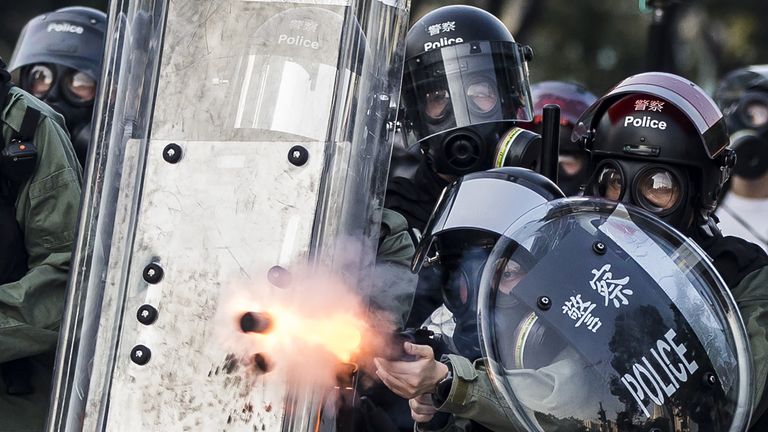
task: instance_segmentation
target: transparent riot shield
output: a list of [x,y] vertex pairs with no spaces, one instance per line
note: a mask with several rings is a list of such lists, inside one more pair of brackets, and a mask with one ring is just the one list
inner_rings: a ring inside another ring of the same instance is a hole
[[[48,431],[219,430],[333,430],[340,424],[338,412],[354,398],[332,392],[354,391],[357,367],[350,359],[363,342],[360,328],[371,327],[370,298],[384,186],[391,150],[387,124],[394,121],[402,71],[403,43],[409,9],[409,0],[307,0],[285,1],[241,0],[120,0],[111,2],[104,75],[96,121],[67,305],[62,326]],[[377,319],[386,320],[401,311],[376,311]]]
[[604,431],[746,431],[751,411],[752,365],[746,332],[731,294],[700,248],[650,214],[612,202],[582,199],[561,199],[541,205],[517,220],[495,246],[483,272],[479,302],[479,315],[484,353],[487,357],[493,384],[518,423],[509,427],[534,431],[577,430]]

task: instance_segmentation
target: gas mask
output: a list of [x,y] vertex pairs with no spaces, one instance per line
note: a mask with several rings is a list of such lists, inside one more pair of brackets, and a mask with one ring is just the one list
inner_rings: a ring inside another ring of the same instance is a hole
[[21,71],[20,83],[22,88],[45,102],[55,110],[64,116],[71,138],[74,147],[79,159],[83,161],[90,138],[90,125],[96,91],[96,80],[85,73],[75,69],[55,64],[36,64],[23,67]]
[[[468,249],[462,255],[453,255],[447,259],[441,257],[445,274],[446,281],[443,285],[443,303],[453,315],[456,325],[453,335],[453,342],[461,354],[473,359],[478,358],[482,355],[477,329],[478,290],[480,286],[483,270],[486,266],[493,245],[490,244],[486,247],[477,247]],[[534,261],[530,253],[521,248],[515,259],[504,262],[504,269],[499,274],[498,289],[508,295],[501,295],[497,298],[500,303],[496,306],[507,310],[506,316],[527,317],[532,313],[529,307],[517,301],[516,297],[510,295],[517,285],[526,275],[532,266]],[[525,339],[531,332],[542,337],[543,331],[537,326],[530,327],[520,326],[521,335],[519,339]],[[516,326],[526,320],[520,319]],[[532,340],[537,340],[535,336]]]
[[488,169],[493,166],[493,152],[502,135],[513,126],[515,120],[530,120],[530,97],[527,83],[526,48],[513,42],[499,42],[480,41],[457,44],[429,50],[407,61],[403,87],[403,104],[405,108],[405,124],[418,140],[424,154],[436,173],[457,176]]
[[20,35],[9,65],[9,71],[19,74],[20,87],[42,100],[64,116],[74,149],[80,162],[84,163],[90,138],[90,122],[99,78],[101,74],[107,19],[105,12],[88,7],[70,6],[41,14],[27,22]]
[[755,180],[765,175],[768,171],[768,91],[751,90],[744,93],[739,99],[737,103],[726,112],[726,121],[731,132],[731,146],[736,151],[737,159],[733,174],[749,180]]
[[651,72],[632,76],[622,81],[590,107],[577,122],[571,141],[581,143],[590,154],[590,179],[583,194],[630,203],[649,211],[687,235],[714,236],[716,231],[714,219],[709,216],[715,209],[724,184],[729,177],[734,161],[734,153],[728,146],[729,140],[723,116],[716,104],[700,87],[682,77],[667,73]]
[[479,287],[481,274],[489,253],[490,248],[473,248],[460,255],[442,259],[445,281],[443,285],[443,300],[446,307],[453,315],[455,322],[455,329],[453,335],[453,341],[460,353],[468,358],[475,359],[481,356],[479,339],[477,331],[477,287]]
[[427,132],[431,137],[421,142],[422,149],[427,155],[436,172],[455,175],[484,170],[491,168],[491,156],[493,144],[499,141],[499,137],[509,125],[491,122],[483,122],[483,119],[491,121],[500,117],[498,86],[494,79],[487,76],[479,75],[468,81],[461,89],[464,92],[453,99],[466,101],[463,105],[479,123],[451,129],[456,122],[451,91],[447,88],[436,88],[423,94],[422,107],[422,115]]
[[607,159],[599,163],[596,170],[587,187],[586,194],[605,198],[610,200],[632,204],[652,213],[671,225],[676,227],[685,226],[691,216],[692,210],[690,203],[690,192],[692,185],[686,170],[668,165],[642,161]]

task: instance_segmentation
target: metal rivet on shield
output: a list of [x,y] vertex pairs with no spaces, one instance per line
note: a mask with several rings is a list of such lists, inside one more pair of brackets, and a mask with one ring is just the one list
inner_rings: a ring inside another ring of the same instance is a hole
[[537,299],[537,305],[541,310],[545,310],[545,311],[550,309],[552,303],[550,298],[546,296],[542,296]]
[[138,365],[142,366],[149,362],[151,357],[151,353],[150,349],[143,345],[136,345],[132,350],[130,355],[132,361]]
[[274,266],[269,269],[267,276],[270,283],[275,286],[279,288],[287,288],[291,283],[291,273],[283,267],[279,266]]
[[145,325],[150,325],[154,323],[158,317],[158,313],[157,309],[150,305],[146,304],[140,306],[137,312],[137,318],[139,322]]
[[293,164],[297,166],[301,166],[305,164],[309,158],[309,154],[307,149],[302,146],[297,145],[292,147],[289,151],[288,156],[289,161]]
[[603,255],[606,253],[607,249],[606,245],[603,243],[599,241],[598,241],[594,243],[593,244],[592,248],[595,253],[599,255]]
[[715,388],[718,384],[718,380],[715,374],[711,372],[707,372],[703,374],[703,379],[705,384],[710,387]]
[[182,148],[178,144],[174,143],[170,143],[164,148],[163,153],[163,159],[167,162],[172,164],[177,163],[181,159],[182,153]]
[[163,277],[164,273],[162,268],[156,263],[151,263],[145,267],[143,273],[143,277],[145,281],[151,284],[155,284],[161,281]]

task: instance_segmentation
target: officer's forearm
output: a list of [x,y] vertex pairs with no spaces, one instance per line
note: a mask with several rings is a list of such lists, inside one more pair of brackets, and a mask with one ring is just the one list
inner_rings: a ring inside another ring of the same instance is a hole
[[50,254],[43,264],[32,268],[25,276],[15,282],[0,285],[0,363],[15,359],[52,351],[56,345],[58,328],[64,303],[69,253]]
[[441,406],[437,407],[440,411],[449,412],[457,416],[472,420],[493,431],[500,432],[513,432],[518,430],[514,427],[513,415],[505,401],[499,400],[493,388],[487,373],[484,367],[477,367],[464,357],[449,355],[444,358],[451,362],[454,373],[453,383],[447,399]]

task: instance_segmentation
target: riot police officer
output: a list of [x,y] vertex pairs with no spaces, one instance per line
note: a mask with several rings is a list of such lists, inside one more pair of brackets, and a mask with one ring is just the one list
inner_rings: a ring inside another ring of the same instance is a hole
[[9,71],[19,73],[19,84],[21,88],[39,98],[64,116],[69,133],[79,161],[83,167],[91,134],[91,118],[101,72],[106,28],[106,14],[98,10],[86,7],[74,6],[39,15],[28,22],[22,31],[9,64]]
[[[591,151],[591,177],[586,189],[587,193],[632,206],[627,209],[614,205],[599,222],[581,223],[581,232],[588,236],[599,234],[600,242],[575,241],[575,246],[587,248],[581,254],[552,240],[575,231],[572,226],[558,234],[548,231],[537,233],[551,244],[543,249],[552,251],[562,247],[569,255],[556,257],[533,279],[528,271],[526,288],[516,287],[518,301],[528,292],[527,305],[536,305],[543,293],[550,292],[546,304],[539,304],[538,309],[547,310],[553,295],[565,286],[572,297],[569,280],[558,275],[568,274],[574,262],[605,255],[606,247],[638,252],[632,278],[646,278],[647,273],[656,279],[660,295],[672,298],[689,297],[695,291],[677,292],[681,287],[696,290],[681,280],[664,289],[662,280],[674,280],[680,264],[675,264],[658,273],[671,258],[664,250],[675,252],[676,259],[695,252],[679,252],[686,239],[678,234],[656,235],[656,241],[677,236],[676,244],[650,248],[642,225],[666,226],[654,221],[661,219],[696,241],[710,256],[716,269],[733,294],[744,322],[745,330],[739,330],[740,324],[725,324],[752,344],[752,361],[747,360],[747,350],[740,353],[737,368],[755,365],[753,381],[740,381],[742,408],[752,399],[752,430],[762,430],[765,401],[763,397],[767,367],[764,313],[768,258],[757,246],[733,237],[722,237],[712,217],[718,195],[735,162],[721,114],[712,100],[693,83],[671,74],[649,73],[627,78],[595,103],[582,117],[573,135]],[[494,343],[498,346],[513,345],[512,356],[486,343],[486,349],[504,368],[494,370],[497,380],[508,383],[506,388],[529,400],[522,405],[548,415],[536,418],[540,424],[551,423],[545,430],[552,430],[576,417],[584,425],[599,423],[610,425],[600,401],[592,400],[595,409],[588,410],[578,402],[595,397],[591,388],[581,387],[581,392],[563,393],[573,382],[591,385],[597,382],[593,378],[571,381],[573,374],[558,375],[553,367],[561,360],[589,359],[582,365],[566,363],[566,371],[590,370],[596,365],[608,364],[628,381],[620,388],[615,381],[608,384],[610,394],[616,396],[628,389],[636,398],[615,421],[629,424],[668,427],[672,430],[686,429],[690,423],[726,428],[729,422],[745,427],[749,413],[716,409],[737,403],[733,387],[723,389],[731,395],[716,394],[700,399],[704,389],[687,389],[684,394],[669,400],[654,391],[653,401],[639,391],[638,377],[627,376],[629,369],[651,377],[651,370],[632,369],[632,362],[620,362],[615,359],[634,357],[639,361],[644,352],[620,347],[627,338],[639,338],[652,347],[659,332],[641,337],[647,326],[633,324],[645,320],[651,309],[636,308],[637,316],[606,321],[620,325],[610,342],[587,339],[573,346],[579,354],[567,354],[567,349],[551,352],[552,343],[528,345],[532,341],[542,340],[548,332],[541,332],[535,320],[517,319],[522,324],[511,334],[500,332]],[[508,405],[480,397],[489,386],[485,368],[452,358],[453,371],[438,381],[433,393],[445,398],[428,404],[418,395],[427,387],[402,387],[409,377],[402,369],[387,380],[402,393],[415,398],[411,403],[415,415],[431,415],[436,407],[473,419],[505,419],[505,409],[515,406],[516,400],[507,399]],[[686,316],[689,323],[676,334],[697,334],[686,343],[697,344],[708,339],[701,329],[711,327],[711,314],[700,313],[703,305],[715,302],[711,299],[697,305],[679,304],[674,309]],[[633,290],[624,291],[623,285],[631,279],[613,268],[616,277],[604,289],[598,283],[592,288],[606,297],[606,310],[614,312],[609,306],[621,307],[636,303]],[[589,303],[572,298],[561,305],[564,315],[575,319],[588,309]],[[520,387],[520,376],[532,367],[550,378],[545,380],[535,373],[529,383],[548,383],[540,393],[529,386]],[[723,377],[731,373],[716,364],[720,354],[707,352],[707,358],[702,357],[698,364],[708,364],[712,374]],[[601,350],[584,350],[584,343],[602,345],[614,353],[612,361],[599,360]],[[583,313],[576,326],[585,323],[586,330],[595,333],[602,323]],[[520,430],[522,426],[511,420],[496,424],[496,430]],[[560,336],[570,327],[549,316],[545,321],[557,328]],[[668,396],[675,395],[673,384],[643,383],[665,391]],[[552,215],[567,214],[569,204],[552,204]],[[496,252],[492,252],[486,267],[498,272]],[[670,307],[663,300],[652,307],[662,316]],[[484,328],[495,321],[484,308]],[[614,256],[613,263],[628,263],[624,254]],[[595,206],[591,203],[571,213],[577,215]],[[645,420],[637,417],[640,402],[644,405]],[[566,400],[549,398],[550,395],[571,394]],[[680,319],[668,317],[665,322],[680,324]],[[593,272],[596,280],[602,271],[596,266]],[[438,220],[451,220],[437,211]],[[506,246],[497,244],[494,251],[500,248],[503,255]],[[647,297],[640,304],[652,304],[652,299]],[[553,264],[564,268],[552,273]],[[720,378],[714,378],[712,388],[716,388]],[[691,383],[697,387],[701,381],[695,378]],[[450,206],[454,212],[466,207]],[[696,267],[685,258],[687,268]],[[490,339],[484,329],[484,343]],[[594,230],[612,219],[605,227]],[[423,373],[427,378],[437,374]],[[597,377],[606,373],[595,371]],[[647,296],[648,284],[642,295]],[[546,318],[537,312],[538,319]]]
[[[529,210],[548,201],[564,197],[562,191],[547,178],[533,171],[517,167],[505,167],[465,175],[449,185],[438,202],[414,257],[412,270],[419,273],[423,265],[439,269],[441,294],[445,307],[453,314],[455,326],[449,334],[443,334],[447,342],[441,361],[437,361],[441,353],[434,353],[429,346],[406,344],[406,351],[418,359],[412,362],[389,361],[376,358],[377,374],[393,392],[409,400],[413,418],[420,423],[416,430],[508,430],[511,423],[509,409],[503,401],[491,401],[485,396],[493,393],[481,357],[477,317],[477,290],[489,253],[511,222]],[[513,285],[525,271],[525,260],[521,260],[517,268],[507,268],[505,283]],[[438,406],[444,414],[436,416]],[[477,211],[490,208],[494,211]]]
[[404,215],[412,229],[422,230],[441,191],[452,179],[462,175],[491,168],[494,150],[501,136],[519,120],[532,120],[527,63],[532,57],[532,49],[517,43],[502,22],[486,11],[471,6],[457,5],[438,8],[427,14],[414,24],[406,36],[406,54],[402,95],[405,132],[420,145],[422,161],[413,178],[394,178],[387,189],[386,206]]
[[699,244],[709,256],[738,303],[750,339],[755,370],[753,424],[759,422],[768,404],[764,393],[768,364],[768,338],[765,333],[767,304],[765,295],[768,278],[768,256],[757,246],[739,238],[722,235],[713,216],[720,194],[736,162],[735,153],[730,147],[724,117],[713,100],[697,85],[676,75],[653,72],[636,75],[625,79],[599,100],[582,116],[572,138],[581,141],[591,155],[591,177],[584,193],[638,206],[652,213]]
[[577,83],[561,81],[542,81],[531,85],[531,91],[533,102],[533,111],[534,117],[532,122],[520,122],[520,127],[532,130],[540,135],[542,135],[543,107],[549,104],[557,104],[560,108],[559,166],[557,184],[567,196],[577,195],[581,191],[581,187],[587,179],[588,171],[588,154],[575,143],[570,140],[570,136],[578,118],[598,98],[583,86]]
[[[458,176],[491,168],[499,138],[519,120],[532,120],[527,63],[533,57],[530,48],[517,43],[502,22],[486,11],[470,6],[457,5],[439,8],[427,14],[414,24],[406,36],[406,49],[402,96],[405,132],[420,146],[422,159],[412,178],[396,177],[389,182],[384,206],[404,216],[414,237],[418,238],[443,188]],[[407,326],[418,327],[442,303],[437,275],[428,270],[421,277]],[[507,165],[531,166],[539,156],[539,148],[527,141],[513,152],[516,156],[507,160]]]
[[12,213],[3,215],[3,267],[25,256],[21,263],[17,261],[10,273],[4,272],[0,287],[0,368],[3,372],[0,381],[0,432],[41,430],[47,413],[53,357],[61,315],[80,198],[81,170],[66,131],[63,117],[28,93],[12,85],[4,64],[0,61],[0,171],[0,188],[4,210]]
[[726,194],[720,203],[716,215],[720,221],[719,226],[725,234],[741,237],[768,250],[768,226],[763,217],[768,208],[768,65],[758,65],[737,70],[728,74],[720,83],[715,95],[715,99],[725,116],[731,139],[731,145],[737,153],[737,160]]
[[[414,260],[415,270],[420,264],[446,267],[445,303],[460,318],[465,307],[480,311],[485,358],[472,362],[465,352],[452,352],[436,362],[433,351],[427,346],[406,345],[407,352],[418,357],[415,362],[395,362],[377,359],[378,375],[393,391],[409,400],[418,431],[436,430],[553,431],[600,427],[609,431],[615,425],[621,430],[741,430],[748,422],[752,386],[746,331],[742,322],[721,318],[735,313],[736,306],[709,261],[680,234],[649,213],[618,203],[582,199],[554,199],[563,196],[552,183],[535,173],[514,167],[467,175],[449,187],[438,204]],[[434,425],[438,412],[449,413],[447,424]],[[499,210],[482,213],[483,207]]]

